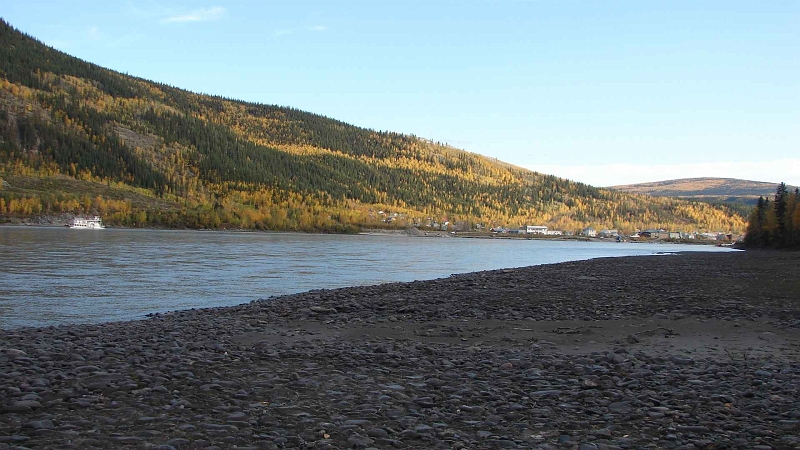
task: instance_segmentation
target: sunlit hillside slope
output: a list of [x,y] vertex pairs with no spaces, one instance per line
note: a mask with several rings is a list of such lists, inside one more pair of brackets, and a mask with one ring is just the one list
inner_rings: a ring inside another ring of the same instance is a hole
[[743,218],[726,207],[674,199],[632,195],[594,187],[535,172],[409,135],[367,129],[288,107],[258,104],[204,95],[111,71],[57,51],[0,21],[0,179],[0,220],[79,214],[100,214],[110,225],[321,231],[352,231],[362,227],[399,227],[448,223],[463,228],[541,224],[569,231],[588,226],[628,229],[655,227],[684,230],[742,231]]

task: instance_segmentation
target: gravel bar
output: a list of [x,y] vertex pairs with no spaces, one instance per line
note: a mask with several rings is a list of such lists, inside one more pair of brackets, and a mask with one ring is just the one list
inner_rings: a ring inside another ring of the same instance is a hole
[[612,258],[464,274],[436,280],[317,291],[255,301],[245,305],[157,314],[141,321],[0,330],[0,449],[48,448],[179,449],[373,448],[600,449],[777,449],[800,448],[800,253],[747,251]]

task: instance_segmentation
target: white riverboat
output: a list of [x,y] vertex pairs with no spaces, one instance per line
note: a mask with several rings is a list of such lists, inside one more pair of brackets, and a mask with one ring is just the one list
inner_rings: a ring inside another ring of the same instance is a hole
[[80,218],[76,217],[70,226],[70,228],[77,229],[104,229],[101,218],[99,216],[95,216],[92,218]]

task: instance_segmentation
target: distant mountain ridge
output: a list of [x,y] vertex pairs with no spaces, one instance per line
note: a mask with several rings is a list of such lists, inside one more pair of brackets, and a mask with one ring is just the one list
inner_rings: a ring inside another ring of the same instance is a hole
[[587,226],[628,230],[659,227],[677,230],[743,231],[745,219],[732,208],[690,201],[632,195],[591,186],[532,171],[410,135],[360,128],[340,121],[288,107],[258,104],[199,94],[105,69],[44,45],[0,20],[0,180],[0,221],[57,214],[99,214],[110,225],[351,232],[362,227],[396,227],[456,224],[462,229],[496,226],[547,225],[552,229],[577,230]]
[[[654,182],[614,186],[607,188],[614,190],[631,194],[645,195],[664,198],[680,198],[695,201],[702,201],[717,205],[723,205],[738,212],[742,217],[747,217],[755,206],[760,197],[766,198],[773,197],[779,183],[774,183],[728,178],[703,177],[669,180]],[[789,187],[791,191],[795,187]]]
[[732,197],[755,198],[762,196],[774,195],[778,182],[773,183],[727,178],[701,177],[703,178],[690,178],[624,185],[612,186],[608,189],[624,192],[657,196],[678,197]]

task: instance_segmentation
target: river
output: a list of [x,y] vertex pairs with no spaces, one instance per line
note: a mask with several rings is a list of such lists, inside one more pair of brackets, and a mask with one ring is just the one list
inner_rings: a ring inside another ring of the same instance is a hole
[[398,235],[327,235],[311,234],[117,229],[85,230],[59,228],[0,226],[0,328],[10,328],[139,319],[149,313],[192,308],[234,305],[268,297],[319,289],[439,278],[458,273],[527,266],[593,258],[641,255],[680,251],[729,251],[717,247],[688,245],[505,239],[415,238]]

